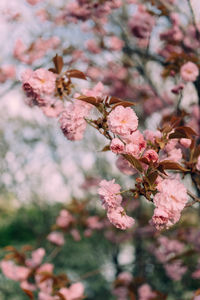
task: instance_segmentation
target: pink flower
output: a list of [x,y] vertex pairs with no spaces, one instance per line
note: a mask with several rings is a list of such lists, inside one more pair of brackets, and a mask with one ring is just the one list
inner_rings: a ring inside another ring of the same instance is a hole
[[199,172],[200,170],[200,155],[199,155],[197,161],[196,168]]
[[39,292],[38,296],[38,300],[57,300],[58,298],[59,297],[55,297],[48,294],[44,292]]
[[63,133],[67,138],[67,139],[75,141],[76,140],[81,140],[83,137],[84,132],[86,128],[86,122],[84,119],[88,114],[88,110],[81,101],[78,101],[73,104],[72,103],[68,103],[68,104],[64,111],[63,111],[59,120]]
[[53,100],[48,101],[48,102],[45,106],[41,106],[43,107],[41,108],[43,112],[46,116],[50,118],[54,118],[58,117],[61,113],[63,110],[64,112],[64,107],[62,102],[58,100],[59,101],[56,101],[52,99]]
[[73,216],[66,210],[62,209],[64,210],[61,210],[59,215],[56,220],[56,225],[62,228],[67,228],[74,220]]
[[145,130],[144,133],[145,139],[151,141],[153,143],[154,143],[156,138],[160,138],[162,135],[160,131],[156,130],[157,131]]
[[47,238],[50,242],[59,246],[62,246],[64,243],[65,242],[63,234],[60,232],[54,231],[50,233],[47,237]]
[[145,158],[150,162],[150,161],[155,162],[157,161],[159,157],[158,156],[157,152],[155,150],[151,149],[150,149],[146,151],[143,156]]
[[36,290],[36,286],[35,285],[30,283],[27,281],[22,281],[20,284],[21,289],[30,290],[31,291],[35,291]]
[[98,216],[91,216],[87,218],[86,222],[87,226],[91,229],[101,229],[103,227],[103,223],[100,221]]
[[183,138],[181,138],[180,141],[180,143],[183,147],[188,148],[190,147],[191,143],[191,139]]
[[138,157],[140,152],[139,145],[131,143],[127,144],[126,143],[125,149],[125,153],[131,155],[135,157]]
[[120,205],[122,201],[122,196],[118,193],[120,193],[120,185],[115,183],[115,181],[114,179],[110,181],[104,180],[103,180],[100,182],[98,192],[102,201],[102,204],[105,209],[110,208],[115,208]]
[[182,276],[186,273],[187,269],[187,267],[183,266],[180,260],[176,260],[175,262],[167,264],[164,266],[167,274],[170,278],[176,281],[181,280]]
[[196,80],[199,74],[199,70],[196,64],[195,64],[191,62],[188,62],[186,63],[181,67],[180,72],[182,79],[186,81],[190,81],[192,82]]
[[112,139],[110,146],[111,151],[117,154],[123,153],[124,149],[124,144],[120,139],[116,138]]
[[126,213],[123,208],[124,207],[119,206],[115,208],[109,208],[107,214],[107,216],[110,222],[117,228],[124,230],[133,226],[135,222],[133,218],[126,215]]
[[27,84],[28,82],[35,92],[41,94],[41,93],[48,94],[48,95],[53,93],[55,90],[55,84],[57,75],[55,74],[54,73],[42,68],[41,68],[34,71],[33,71],[32,75],[29,77],[27,82]]
[[129,23],[129,26],[133,35],[138,38],[143,39],[148,39],[150,35],[152,29],[154,25],[155,21],[154,17],[152,16],[148,13],[143,10],[139,10],[132,18]]
[[109,40],[109,45],[111,49],[115,51],[119,51],[123,48],[124,44],[124,41],[123,41],[116,36],[112,36]]
[[95,40],[89,40],[86,42],[86,46],[88,50],[92,53],[97,54],[101,52],[101,50],[97,44]]
[[26,0],[29,4],[34,5],[38,4],[40,2],[44,0]]
[[64,298],[68,300],[77,300],[82,298],[84,294],[84,287],[82,283],[80,282],[76,282],[78,283],[73,284],[68,288],[61,288],[59,291],[60,294],[63,295]]
[[30,271],[30,269],[26,267],[21,266],[17,266],[13,261],[9,261],[3,260],[1,262],[1,268],[3,273],[6,277],[15,281],[23,281],[27,279],[29,275]]
[[167,158],[166,156],[165,160],[168,160],[176,162],[180,162],[182,158],[182,153],[181,149],[173,148],[175,149],[173,149],[167,153]]
[[196,270],[196,271],[192,273],[192,278],[196,279],[200,279],[200,269],[198,270]]
[[32,257],[31,259],[27,259],[26,261],[26,265],[29,267],[33,268],[41,264],[42,261],[45,254],[45,250],[42,248],[38,248],[38,249],[32,252]]
[[109,130],[110,130],[114,133],[122,136],[127,135],[132,133],[137,129],[138,125],[138,119],[135,113],[130,107],[124,108],[122,105],[118,106],[113,110],[111,112],[108,117],[108,122]]
[[141,285],[138,289],[138,292],[139,300],[150,300],[154,298],[155,296],[156,298],[156,293],[152,291],[151,287],[147,284],[145,284]]
[[123,271],[125,272],[122,272],[119,274],[117,279],[123,282],[123,284],[128,285],[132,282],[133,278],[132,274],[129,272]]
[[79,232],[76,228],[73,228],[70,232],[72,236],[75,241],[80,241],[81,240],[81,236]]
[[152,221],[156,227],[157,229],[161,229],[165,227],[165,226],[168,227],[175,223],[179,220],[181,211],[182,211],[188,201],[187,190],[183,184],[177,179],[164,179],[159,182],[157,186],[158,192],[154,197],[154,203],[156,207]]
[[98,97],[96,98],[100,97],[101,98],[103,96],[104,86],[101,82],[99,82],[91,89],[85,89],[81,90],[82,94],[89,97],[96,97],[94,98]]

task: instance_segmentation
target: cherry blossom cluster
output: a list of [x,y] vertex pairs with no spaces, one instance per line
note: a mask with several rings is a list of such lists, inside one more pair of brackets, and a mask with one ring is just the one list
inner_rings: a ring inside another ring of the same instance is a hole
[[[117,163],[118,169],[127,175],[140,175],[137,179],[137,183],[132,190],[134,198],[138,195],[142,195],[155,204],[155,209],[152,222],[158,230],[169,227],[178,222],[182,211],[188,202],[188,198],[187,191],[180,179],[165,172],[165,169],[170,170],[177,170],[184,173],[188,170],[181,165],[183,161],[183,157],[190,149],[195,132],[187,126],[178,127],[180,121],[177,117],[177,125],[163,125],[163,128],[154,132],[146,131],[142,134],[138,129],[138,117],[131,107],[134,103],[121,100],[114,97],[109,98],[106,94],[102,83],[98,83],[92,90],[84,89],[77,93],[72,91],[72,83],[71,78],[75,77],[81,79],[86,79],[85,75],[81,72],[77,70],[69,70],[66,72],[60,73],[63,66],[61,57],[56,56],[54,59],[55,69],[48,71],[44,69],[40,69],[33,71],[29,69],[24,72],[22,76],[23,88],[28,98],[29,105],[36,105],[42,108],[45,114],[54,117],[59,117],[59,121],[62,132],[68,140],[75,141],[81,140],[86,129],[87,123],[96,129],[109,140],[109,144],[106,150],[110,150],[118,156]],[[118,228],[124,229],[129,228],[135,224],[133,218],[128,216],[122,206],[122,197],[120,193],[120,186],[113,181],[101,180],[99,191],[103,206],[107,211],[107,216],[111,223]],[[196,150],[196,155],[193,159],[195,163],[187,165],[199,172],[199,159],[198,150]],[[90,112],[95,107],[101,115],[97,120],[90,119]],[[64,104],[56,98],[56,96],[66,100]],[[51,233],[50,239],[55,239],[55,233]],[[180,137],[180,130],[182,133]]]

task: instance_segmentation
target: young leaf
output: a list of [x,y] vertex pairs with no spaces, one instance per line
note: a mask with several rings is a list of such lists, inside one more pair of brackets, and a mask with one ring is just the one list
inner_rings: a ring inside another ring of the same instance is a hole
[[53,60],[55,67],[56,73],[59,74],[61,73],[63,66],[64,62],[63,64],[63,59],[60,55],[59,57],[56,53],[56,55],[53,59]]
[[186,169],[179,164],[175,162],[167,160],[163,160],[165,161],[160,162],[160,167],[161,165],[164,169],[171,170],[179,170],[185,172],[186,172],[190,170]]
[[97,106],[98,106],[99,103],[98,102],[96,98],[95,97],[91,97],[82,95],[77,98],[77,99],[91,104]]
[[68,77],[73,78],[77,78],[85,80],[87,80],[87,79],[84,73],[78,70],[74,69],[70,70],[69,70],[65,73]]
[[22,289],[27,295],[31,300],[35,299],[34,298],[34,296],[32,292],[32,291],[26,289]]
[[140,172],[144,171],[143,170],[142,163],[141,165],[140,161],[133,156],[131,155],[124,154],[123,156],[130,162],[132,166],[133,166]]

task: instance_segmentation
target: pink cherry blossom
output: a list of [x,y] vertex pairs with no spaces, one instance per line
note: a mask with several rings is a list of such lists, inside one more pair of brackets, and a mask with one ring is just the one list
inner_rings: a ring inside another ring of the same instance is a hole
[[120,205],[122,201],[122,197],[119,193],[121,188],[119,184],[116,184],[114,179],[110,181],[104,180],[103,180],[100,182],[98,192],[102,201],[102,204],[104,208],[115,208]]
[[118,276],[118,280],[122,281],[124,285],[125,284],[128,285],[132,282],[133,278],[132,274],[130,272],[124,271],[125,272],[121,272]]
[[180,143],[183,147],[188,148],[190,147],[191,143],[191,139],[183,138],[181,138],[180,141]]
[[29,275],[30,271],[30,269],[26,267],[16,265],[13,261],[9,261],[3,260],[1,262],[1,268],[3,273],[6,277],[15,281],[23,281],[27,279]]
[[86,222],[87,226],[91,229],[101,229],[103,227],[103,223],[100,221],[98,216],[91,216],[87,218]]
[[117,154],[123,153],[124,149],[124,147],[125,147],[123,142],[118,138],[113,138],[115,139],[112,139],[110,146],[111,151]]
[[176,260],[175,262],[167,264],[165,264],[165,269],[168,276],[172,279],[176,281],[181,280],[182,276],[186,273],[187,269],[187,267],[183,266],[180,260]]
[[81,140],[83,137],[84,132],[86,128],[86,122],[84,118],[85,116],[86,118],[88,114],[88,110],[87,107],[81,102],[83,101],[78,101],[74,103],[68,103],[68,104],[65,109],[62,113],[60,119],[59,118],[60,125],[64,135],[70,140],[74,141],[77,140]]
[[38,248],[37,250],[33,251],[31,255],[32,257],[31,259],[27,259],[26,261],[26,265],[29,267],[33,268],[41,264],[42,261],[45,254],[45,249],[43,248]]
[[163,180],[162,180],[158,183],[157,188],[159,192],[154,196],[154,200],[153,200],[156,207],[152,220],[155,225],[157,229],[162,228],[166,225],[166,227],[168,227],[175,223],[179,220],[181,211],[182,211],[186,204],[188,200],[187,190],[183,184],[177,179],[165,179]]
[[29,4],[34,5],[38,4],[40,2],[44,0],[26,0]]
[[47,237],[47,238],[50,242],[59,246],[62,246],[63,245],[65,241],[64,242],[64,237],[62,233],[60,232],[54,231],[50,233]]
[[62,210],[61,210],[59,215],[56,220],[56,225],[60,227],[61,228],[67,228],[74,220],[73,216],[66,210],[64,209]]
[[40,94],[43,93],[48,95],[53,93],[55,90],[56,74],[53,73],[45,69],[41,68],[34,71],[33,71],[32,75],[25,81],[25,79],[23,76],[23,81],[28,83],[29,83],[35,92]]
[[146,151],[143,156],[145,158],[150,162],[153,161],[151,162],[156,162],[158,159],[159,158],[157,152],[155,150],[151,149],[150,149]]
[[199,70],[197,66],[197,65],[192,62],[188,62],[186,63],[181,67],[180,72],[182,79],[186,81],[192,81],[192,82],[196,80],[199,74]]
[[200,170],[200,155],[199,155],[197,161],[196,168],[199,172]]
[[62,112],[63,110],[64,112],[64,107],[62,102],[58,100],[59,101],[56,101],[52,99],[49,100],[51,101],[48,101],[46,105],[41,107],[42,110],[45,115],[50,118],[55,118],[59,116]]
[[78,282],[73,284],[68,288],[61,288],[59,291],[60,294],[68,300],[77,300],[82,298],[84,294],[84,287],[82,283],[80,282]]
[[115,227],[120,229],[125,230],[128,228],[131,228],[134,224],[135,222],[133,218],[126,215],[126,213],[123,208],[124,207],[119,206],[115,208],[109,208],[107,214],[107,216],[109,220]]
[[122,136],[130,134],[136,130],[138,126],[138,119],[135,113],[130,107],[124,108],[122,105],[118,106],[113,110],[111,112],[108,117],[108,122],[109,130],[110,130],[114,133]]
[[147,284],[142,284],[144,285],[141,285],[138,289],[139,300],[149,300],[153,299],[156,295],[156,293],[152,291],[151,287]]
[[117,51],[121,50],[122,49],[124,45],[124,41],[123,41],[116,36],[111,36],[113,37],[109,38],[109,45],[112,50]]

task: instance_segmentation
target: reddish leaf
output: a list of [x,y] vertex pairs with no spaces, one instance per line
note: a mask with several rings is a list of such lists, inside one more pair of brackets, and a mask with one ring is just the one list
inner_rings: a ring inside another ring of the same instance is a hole
[[7,246],[3,248],[5,249],[3,250],[7,251],[11,251],[15,252],[16,250],[16,248],[12,246]]
[[179,164],[175,162],[167,160],[163,160],[165,161],[160,162],[160,167],[161,165],[164,169],[171,170],[179,170],[185,172],[190,170],[186,169]]
[[110,145],[106,145],[101,151],[101,152],[105,152],[110,150]]
[[156,171],[155,171],[151,173],[147,176],[148,181],[149,181],[151,186],[155,183],[155,179],[156,180],[158,176],[158,172]]
[[56,73],[60,74],[62,70],[64,62],[63,64],[63,59],[60,55],[59,57],[56,53],[56,55],[53,59],[53,60],[55,67]]
[[74,69],[70,70],[69,70],[65,73],[68,77],[73,78],[77,78],[85,80],[87,80],[87,79],[84,73],[78,70]]
[[136,105],[134,102],[122,101],[118,103],[117,102],[114,106],[113,104],[112,110],[116,108],[118,106],[128,107]]
[[182,127],[177,127],[174,132],[175,133],[171,133],[169,136],[170,139],[177,138],[190,138],[194,135],[197,135],[195,131],[191,128],[186,126],[180,126]]
[[124,154],[123,156],[130,162],[133,167],[134,165],[134,169],[135,168],[140,172],[144,171],[143,170],[143,168],[139,160],[134,157],[135,156]]
[[34,298],[34,296],[32,292],[32,291],[26,289],[22,289],[27,295],[31,300],[35,299]]
[[98,102],[96,98],[94,97],[90,97],[82,95],[77,98],[77,99],[91,104],[97,106],[98,106],[99,103]]

